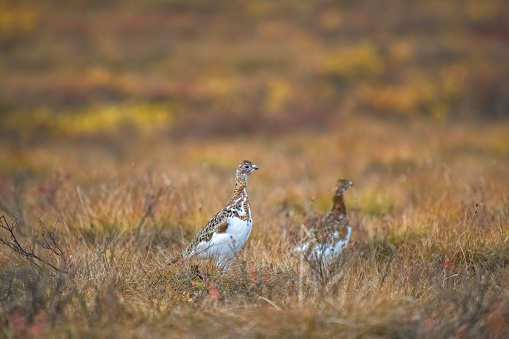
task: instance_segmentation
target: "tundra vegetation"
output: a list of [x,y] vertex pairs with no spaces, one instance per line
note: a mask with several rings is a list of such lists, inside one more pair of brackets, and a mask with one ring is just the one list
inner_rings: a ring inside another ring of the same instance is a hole
[[[0,309],[1,337],[348,337],[497,338],[509,333],[509,121],[508,6],[505,1],[361,1],[250,1],[234,2],[135,0],[0,1]],[[231,197],[235,167],[243,157],[261,167],[248,183],[254,230],[230,271],[219,272],[212,263],[195,260],[174,262],[191,238]],[[291,250],[330,208],[333,186],[341,176],[356,184],[344,195],[352,228],[351,243],[332,266],[312,265]]]

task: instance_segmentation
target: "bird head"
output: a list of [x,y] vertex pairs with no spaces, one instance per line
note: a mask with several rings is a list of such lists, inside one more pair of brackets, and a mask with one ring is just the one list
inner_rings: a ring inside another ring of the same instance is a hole
[[241,176],[245,178],[245,179],[254,171],[260,169],[250,161],[248,160],[242,160],[238,166],[236,171],[238,176]]
[[340,179],[337,183],[335,189],[335,195],[339,195],[343,194],[346,190],[352,186],[354,186],[352,182],[348,180],[344,179]]

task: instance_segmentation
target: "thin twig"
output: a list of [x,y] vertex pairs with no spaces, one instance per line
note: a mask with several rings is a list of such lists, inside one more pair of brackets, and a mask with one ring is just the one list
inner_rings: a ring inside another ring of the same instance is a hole
[[[4,237],[0,236],[0,244],[4,245],[11,249],[14,252],[29,260],[39,267],[42,268],[37,262],[44,264],[50,267],[56,271],[61,273],[61,270],[52,264],[36,255],[34,252],[34,248],[27,250],[20,244],[15,234],[14,235],[14,230],[18,223],[16,218],[10,225],[3,214],[0,218],[0,229],[7,231],[9,235],[9,239],[5,239]],[[50,236],[50,240],[52,244],[49,243],[44,233],[43,236],[43,241],[36,240],[39,245],[44,248],[50,250],[60,257],[63,253],[57,244],[53,234],[51,232]]]
[[153,200],[147,203],[145,212],[140,221],[137,227],[137,233],[139,236],[139,234],[144,223],[147,218],[152,215],[153,211],[155,208],[163,191],[163,187],[161,187],[153,198]]
[[382,287],[388,275],[390,270],[390,266],[396,255],[396,250],[392,248],[391,255],[388,262],[387,263],[384,274],[383,274],[381,283],[380,284],[380,288]]

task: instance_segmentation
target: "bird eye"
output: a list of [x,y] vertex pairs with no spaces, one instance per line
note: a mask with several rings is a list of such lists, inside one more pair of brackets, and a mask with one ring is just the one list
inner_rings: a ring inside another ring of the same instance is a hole
[[247,169],[250,167],[247,165],[243,166]]

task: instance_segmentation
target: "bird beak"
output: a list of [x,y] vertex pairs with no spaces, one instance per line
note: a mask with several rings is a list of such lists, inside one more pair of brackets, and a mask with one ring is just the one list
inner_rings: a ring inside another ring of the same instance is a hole
[[259,168],[255,165],[253,163],[252,167],[254,170],[258,170]]
[[353,182],[350,181],[349,184],[350,182],[350,186],[354,186]]

